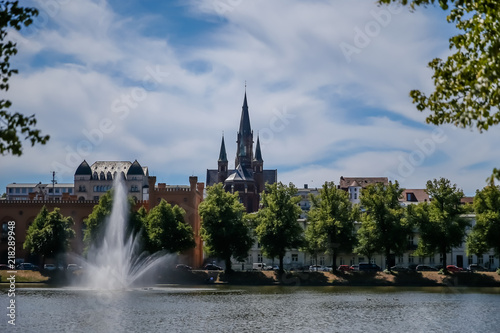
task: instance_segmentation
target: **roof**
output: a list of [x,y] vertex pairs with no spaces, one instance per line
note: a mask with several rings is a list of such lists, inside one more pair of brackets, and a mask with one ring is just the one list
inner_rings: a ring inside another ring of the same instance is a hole
[[92,175],[92,172],[90,167],[88,163],[87,163],[85,159],[78,167],[75,173],[75,175]]
[[[429,196],[426,191],[425,189],[405,189],[404,191],[403,189],[401,201],[418,202],[426,202],[430,201]],[[409,197],[407,196],[410,195]]]
[[136,159],[129,168],[127,172],[127,175],[139,175],[144,176],[144,172],[141,166]]
[[252,175],[250,171],[240,165],[238,165],[238,166],[230,175],[225,181],[225,182],[244,181],[254,181],[253,175]]
[[227,162],[227,156],[225,146],[224,137],[223,135],[222,139],[220,151],[219,157],[218,161],[221,162]]
[[256,149],[255,160],[259,162],[263,162],[261,151],[260,144],[259,135],[257,138]]
[[341,176],[340,179],[339,188],[345,190],[352,186],[353,182],[356,182],[360,187],[364,188],[371,184],[382,183],[388,186],[389,182],[387,177],[345,177]]
[[244,100],[242,108],[242,112],[240,122],[239,134],[242,135],[252,134],[250,123],[248,108],[247,101],[246,91],[245,90]]

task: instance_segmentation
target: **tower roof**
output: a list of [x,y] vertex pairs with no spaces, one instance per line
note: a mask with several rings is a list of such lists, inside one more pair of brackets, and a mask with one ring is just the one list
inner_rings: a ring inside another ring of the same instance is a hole
[[138,162],[139,161],[135,160],[130,167],[127,172],[127,175],[142,175],[143,177],[144,173],[143,170],[141,166]]
[[224,136],[222,136],[222,140],[221,145],[219,157],[218,161],[221,162],[227,162],[227,156],[225,147]]
[[86,161],[85,159],[79,166],[76,171],[75,174],[76,175],[92,175],[92,172],[90,167]]
[[255,159],[256,161],[263,162],[261,151],[260,144],[259,136],[258,135],[257,140],[256,148]]
[[249,115],[247,101],[246,91],[245,90],[244,100],[242,108],[242,112],[240,122],[239,135],[244,135],[251,134],[251,129]]

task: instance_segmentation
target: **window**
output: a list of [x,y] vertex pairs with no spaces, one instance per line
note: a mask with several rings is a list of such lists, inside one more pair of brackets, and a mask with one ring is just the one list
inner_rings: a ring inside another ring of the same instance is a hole
[[414,262],[414,256],[410,255],[409,254],[408,262],[409,264],[413,264]]
[[479,265],[483,265],[484,262],[482,254],[481,256],[478,256],[478,263]]
[[20,188],[15,188],[15,193],[18,194],[20,193]]
[[345,263],[344,262],[344,258],[342,257],[340,257],[340,265],[344,265]]
[[403,256],[399,256],[398,259],[398,263],[401,264],[405,261],[404,260]]
[[357,199],[357,193],[354,193],[354,199]]
[[407,193],[407,201],[411,201],[411,197],[412,199],[411,194],[411,193]]
[[489,259],[488,264],[489,262],[489,268],[493,267],[494,261],[494,257],[493,255],[489,255]]
[[358,263],[364,262],[365,261],[364,257],[359,257],[358,259]]
[[376,262],[374,258],[371,258],[370,261],[371,264],[375,264]]
[[473,263],[473,257],[474,256],[470,255],[468,257],[468,265],[474,264]]
[[25,194],[27,193],[27,189],[26,188],[22,188],[22,193]]
[[435,264],[435,257],[434,256],[430,256],[429,259],[429,263],[431,264]]
[[93,198],[94,201],[99,201],[99,196],[94,196],[94,200]]
[[262,262],[263,260],[262,254],[260,252],[257,256],[257,262]]
[[298,254],[292,254],[292,262],[298,262]]
[[424,257],[420,256],[419,255],[418,262],[419,264],[423,264],[424,262]]

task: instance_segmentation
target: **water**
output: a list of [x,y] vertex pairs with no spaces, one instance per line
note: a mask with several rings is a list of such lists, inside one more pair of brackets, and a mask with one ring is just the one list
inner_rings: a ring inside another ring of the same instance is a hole
[[359,287],[281,287],[277,286],[255,287],[210,286],[181,288],[171,287],[140,288],[121,291],[80,290],[68,288],[54,289],[18,289],[16,296],[17,312],[16,331],[23,332],[334,332],[498,332],[500,325],[500,288],[486,288],[470,289],[438,287],[424,288],[382,287],[363,288]]

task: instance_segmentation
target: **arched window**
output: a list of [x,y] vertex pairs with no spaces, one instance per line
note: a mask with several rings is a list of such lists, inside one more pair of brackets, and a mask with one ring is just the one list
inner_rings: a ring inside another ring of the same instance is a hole
[[102,171],[101,170],[100,176],[100,180],[105,180],[106,179],[105,176],[104,172]]
[[108,171],[107,176],[107,180],[112,180],[112,176],[111,172]]

